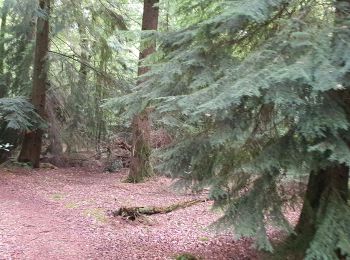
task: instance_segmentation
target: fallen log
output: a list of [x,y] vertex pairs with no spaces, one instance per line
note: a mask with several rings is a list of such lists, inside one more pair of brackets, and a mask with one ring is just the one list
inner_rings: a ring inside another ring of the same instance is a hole
[[163,207],[151,207],[153,206],[147,207],[121,207],[118,209],[114,211],[111,212],[114,217],[119,216],[132,220],[134,220],[138,217],[144,215],[163,214],[171,212],[180,209],[186,208],[195,205],[199,203],[208,201],[208,199],[195,199],[197,200],[192,200],[178,203]]

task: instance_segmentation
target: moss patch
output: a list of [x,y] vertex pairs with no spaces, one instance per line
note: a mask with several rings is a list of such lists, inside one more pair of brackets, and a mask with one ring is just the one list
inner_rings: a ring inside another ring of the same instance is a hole
[[79,207],[80,206],[76,203],[74,202],[70,202],[66,204],[65,203],[65,207],[69,209],[74,209]]
[[99,208],[90,208],[85,210],[84,211],[84,215],[85,215],[93,219],[97,222],[101,223],[105,223],[107,222],[107,218],[104,210],[103,210]]
[[175,260],[198,260],[202,259],[189,253],[183,253],[181,254],[180,254],[176,256],[175,255]]
[[60,193],[54,193],[50,195],[50,198],[55,201],[59,201],[64,199],[64,195]]

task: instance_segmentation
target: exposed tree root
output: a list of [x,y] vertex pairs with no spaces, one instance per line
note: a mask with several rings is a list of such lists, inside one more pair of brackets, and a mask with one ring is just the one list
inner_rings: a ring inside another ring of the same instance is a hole
[[178,203],[163,207],[151,207],[153,206],[147,207],[121,207],[118,209],[114,211],[112,211],[112,215],[116,217],[117,216],[121,216],[128,219],[133,220],[143,215],[163,214],[168,213],[174,211],[178,209],[186,208],[197,204],[199,203],[208,201],[208,199],[195,199],[197,200],[192,200]]

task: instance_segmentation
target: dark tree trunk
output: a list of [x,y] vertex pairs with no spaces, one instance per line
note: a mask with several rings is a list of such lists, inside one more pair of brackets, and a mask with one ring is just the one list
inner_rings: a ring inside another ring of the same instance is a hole
[[150,131],[149,112],[146,110],[134,117],[132,124],[133,128],[132,137],[132,156],[130,166],[130,170],[128,178],[128,182],[137,183],[142,181],[153,174],[152,166],[150,160],[151,153],[150,136]]
[[[128,176],[128,181],[133,182],[140,182],[153,174],[153,172],[150,160],[151,151],[150,136],[150,127],[149,112],[147,109],[134,117],[132,125],[133,130],[132,143],[132,154],[129,177]],[[158,25],[159,9],[157,5],[160,0],[144,0],[144,7],[142,25],[142,30],[158,30]],[[156,41],[151,39],[151,42],[141,43],[141,49],[139,59],[142,60],[155,51],[156,47]],[[138,72],[138,76],[140,76],[147,72],[150,68],[139,65]]]
[[340,165],[320,170],[316,173],[311,173],[309,179],[302,209],[299,221],[295,229],[298,237],[299,237],[306,249],[313,238],[316,232],[320,217],[329,203],[323,203],[329,201],[333,195],[341,198],[346,205],[349,195],[348,181],[349,179],[349,168],[344,165]]
[[[159,9],[158,6],[154,6],[159,4],[159,0],[144,0],[143,20],[142,21],[142,31],[153,30],[157,30],[158,28]],[[151,38],[150,42],[145,42],[141,41],[139,60],[141,61],[151,54],[156,50],[156,41],[152,39]],[[148,67],[139,65],[138,70],[138,76],[140,76],[146,73],[149,69]]]
[[[37,23],[36,42],[34,64],[33,83],[32,96],[31,101],[40,117],[45,117],[45,106],[48,64],[47,63],[47,58],[49,47],[49,22],[50,0],[39,0],[39,7],[47,13],[47,18],[39,17]],[[31,162],[34,168],[38,168],[39,164],[42,142],[42,129],[38,129],[34,131],[25,134],[21,150],[18,161],[23,162]]]

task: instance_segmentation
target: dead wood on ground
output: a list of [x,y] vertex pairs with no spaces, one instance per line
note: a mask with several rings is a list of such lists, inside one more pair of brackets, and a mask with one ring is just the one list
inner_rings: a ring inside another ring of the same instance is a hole
[[134,220],[138,217],[144,215],[163,214],[171,212],[180,209],[186,208],[195,205],[199,203],[208,201],[208,199],[197,199],[193,200],[177,203],[169,206],[161,207],[150,206],[142,207],[121,207],[118,209],[114,211],[111,212],[114,217],[119,216],[132,220]]

